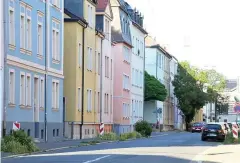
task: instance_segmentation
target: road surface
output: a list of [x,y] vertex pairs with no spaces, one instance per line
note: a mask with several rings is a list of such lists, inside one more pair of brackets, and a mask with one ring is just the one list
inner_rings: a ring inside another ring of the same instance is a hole
[[[160,135],[156,135],[150,138],[146,139],[141,139],[129,141],[109,143],[102,144],[91,146],[87,146],[76,148],[72,148],[66,149],[28,156],[24,156],[16,158],[9,158],[2,160],[2,163],[196,163],[191,160],[196,157],[201,153],[210,148],[219,144],[220,143],[214,142],[201,142],[199,133],[188,133],[186,132],[176,133],[167,133]],[[202,162],[205,163],[215,163],[213,162]]]

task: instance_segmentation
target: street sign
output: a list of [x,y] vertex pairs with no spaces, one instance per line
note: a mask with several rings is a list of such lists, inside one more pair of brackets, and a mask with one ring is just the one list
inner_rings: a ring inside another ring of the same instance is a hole
[[14,131],[19,130],[20,130],[20,123],[16,122],[13,122],[13,129]]
[[100,135],[103,135],[104,133],[104,123],[101,122],[100,125]]
[[236,102],[234,106],[234,112],[239,113],[240,113],[240,102]]

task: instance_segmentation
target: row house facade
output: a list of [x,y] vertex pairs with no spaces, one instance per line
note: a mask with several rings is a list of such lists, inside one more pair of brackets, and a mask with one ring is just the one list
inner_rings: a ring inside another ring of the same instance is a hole
[[152,124],[156,124],[160,123],[161,128],[164,130],[168,130],[173,128],[174,126],[174,105],[173,101],[170,96],[171,92],[171,87],[170,66],[170,61],[172,60],[173,56],[166,52],[167,51],[158,44],[156,42],[152,37],[148,36],[146,39],[146,47],[145,52],[146,50],[145,59],[145,70],[151,75],[152,75],[162,83],[165,87],[167,91],[167,96],[165,101],[145,101],[144,106],[144,120],[146,120]]
[[131,105],[131,126],[133,127],[136,122],[140,120],[143,120],[143,115],[144,95],[144,67],[145,47],[145,37],[147,36],[147,32],[143,29],[143,17],[136,9],[132,9],[130,5],[129,4],[125,2],[129,15],[131,19],[130,27],[130,31],[132,39],[132,43],[133,47],[131,53]]
[[114,111],[113,115],[114,125],[114,131],[117,133],[122,133],[129,132],[132,130],[130,117],[131,119],[131,52],[132,46],[130,30],[130,26],[131,20],[128,13],[124,0],[110,0],[113,13],[112,30],[112,42],[114,42],[114,46],[112,46],[112,50],[114,55],[114,74],[113,105]]
[[5,45],[5,62],[4,105],[4,127],[7,135],[12,130],[13,122],[21,122],[21,127],[28,135],[33,137],[37,141],[52,141],[60,139],[63,137],[63,127],[62,123],[63,119],[63,58],[63,32],[64,28],[63,19],[64,7],[63,0],[55,1],[47,1],[39,0],[35,1],[23,0],[4,0],[5,25],[4,28],[6,33],[4,45]]

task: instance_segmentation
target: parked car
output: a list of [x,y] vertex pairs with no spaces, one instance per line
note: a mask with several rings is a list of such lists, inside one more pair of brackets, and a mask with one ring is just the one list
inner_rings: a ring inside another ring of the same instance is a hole
[[201,140],[204,141],[206,141],[208,139],[212,139],[217,140],[224,141],[227,134],[228,130],[224,124],[218,123],[210,123],[208,124],[204,127],[204,128],[202,132]]
[[192,133],[197,132],[201,132],[204,127],[206,124],[201,122],[196,122],[198,123],[193,123],[191,129]]

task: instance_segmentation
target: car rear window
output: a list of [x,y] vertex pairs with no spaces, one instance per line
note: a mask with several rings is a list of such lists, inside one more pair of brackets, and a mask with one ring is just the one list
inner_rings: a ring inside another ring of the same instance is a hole
[[217,124],[209,124],[205,127],[208,129],[221,129],[221,125]]
[[200,123],[194,123],[193,126],[196,127],[202,126],[202,124]]

